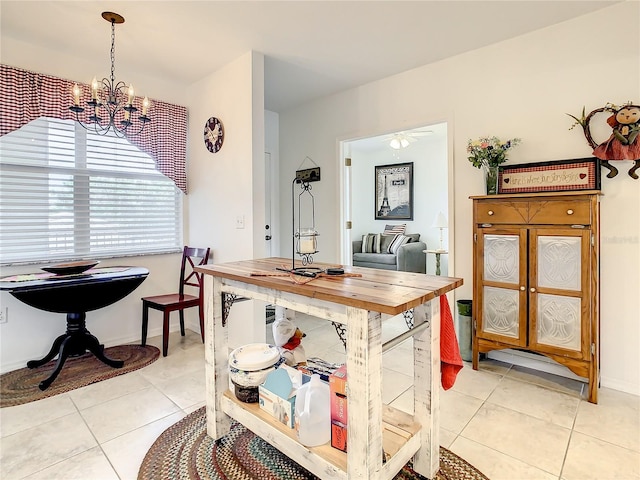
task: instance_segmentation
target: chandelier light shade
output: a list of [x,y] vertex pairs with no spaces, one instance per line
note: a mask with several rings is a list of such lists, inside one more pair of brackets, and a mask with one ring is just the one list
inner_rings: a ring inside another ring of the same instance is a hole
[[[94,77],[91,83],[91,98],[85,102],[86,107],[81,106],[81,88],[75,83],[72,91],[73,105],[68,108],[75,113],[76,121],[89,131],[104,135],[111,131],[120,137],[131,134],[135,135],[141,132],[151,120],[148,114],[150,106],[150,101],[146,96],[142,102],[141,111],[133,104],[135,98],[133,85],[120,81],[116,83],[115,78],[115,25],[124,23],[124,17],[116,13],[110,12],[103,12],[101,16],[111,24],[111,48],[110,53],[111,69],[109,78],[103,78],[100,82]],[[80,116],[88,109],[85,121]]]
[[390,143],[390,147],[397,150],[402,148],[406,148],[410,143],[409,141],[404,134],[395,134],[391,139]]

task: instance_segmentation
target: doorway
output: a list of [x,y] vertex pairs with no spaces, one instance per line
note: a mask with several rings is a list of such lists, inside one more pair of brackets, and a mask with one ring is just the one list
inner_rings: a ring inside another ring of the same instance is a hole
[[[381,233],[387,224],[406,224],[406,233],[420,233],[420,240],[427,244],[427,250],[440,250],[440,274],[451,275],[453,271],[453,233],[449,228],[453,223],[453,182],[452,157],[446,122],[402,131],[396,131],[385,134],[342,141],[340,145],[343,164],[341,171],[343,189],[341,203],[341,210],[343,219],[341,247],[341,261],[347,265],[351,265],[352,241],[368,233]],[[409,220],[376,219],[375,190],[375,166],[413,163],[413,218]],[[436,255],[427,254],[427,274],[436,274]]]

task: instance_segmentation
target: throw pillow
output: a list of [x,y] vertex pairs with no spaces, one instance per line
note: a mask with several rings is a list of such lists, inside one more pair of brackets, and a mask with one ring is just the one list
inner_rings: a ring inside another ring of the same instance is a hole
[[406,234],[410,239],[409,243],[417,242],[420,241],[420,234],[418,233],[416,234]]
[[389,253],[389,247],[393,240],[395,239],[396,235],[392,235],[382,234],[381,239],[380,252],[383,253]]
[[388,223],[385,227],[383,234],[385,235],[398,234],[404,234],[406,229],[406,224],[390,225]]
[[380,253],[381,234],[369,234],[363,235],[362,240],[362,253]]
[[401,234],[397,234],[391,243],[388,248],[388,253],[396,254],[399,248],[403,245],[409,242],[410,238],[410,237]]

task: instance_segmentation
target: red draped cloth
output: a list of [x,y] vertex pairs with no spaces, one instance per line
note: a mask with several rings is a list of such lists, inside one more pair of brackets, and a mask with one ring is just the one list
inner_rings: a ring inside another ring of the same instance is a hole
[[440,295],[441,329],[440,341],[441,369],[441,383],[444,390],[450,389],[454,384],[458,373],[463,367],[463,362],[460,353],[451,310],[446,295]]

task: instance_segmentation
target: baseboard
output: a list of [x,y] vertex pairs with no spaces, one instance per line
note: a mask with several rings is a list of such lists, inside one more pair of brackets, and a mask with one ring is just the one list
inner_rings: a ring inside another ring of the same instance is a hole
[[28,360],[33,360],[33,358],[29,358],[29,359],[21,361],[19,361],[8,363],[3,363],[1,367],[0,374],[8,373],[9,372],[20,369],[25,368]]
[[619,391],[637,396],[640,396],[640,385],[631,383],[612,380],[601,379],[601,387],[608,388],[614,390]]
[[492,351],[487,354],[488,358],[548,373],[588,383],[588,379],[575,374],[566,367],[545,356],[516,350],[507,349],[503,350],[496,350]]
[[[104,340],[100,338],[101,343],[107,348],[119,345],[130,344],[140,344],[141,339],[139,335],[135,338],[129,337],[115,337]],[[25,368],[28,361],[36,359],[34,356],[8,363],[2,363],[0,370],[0,374],[1,374],[20,369]],[[149,328],[147,338],[162,335],[162,326],[151,328]],[[185,322],[185,327],[199,333],[199,324],[194,322],[195,327],[189,324],[189,322]],[[170,331],[179,331],[179,325],[176,323]],[[48,349],[40,355],[43,356],[48,352]]]

